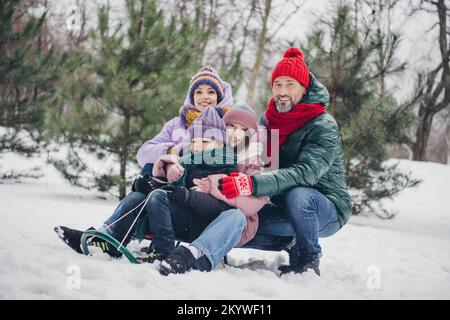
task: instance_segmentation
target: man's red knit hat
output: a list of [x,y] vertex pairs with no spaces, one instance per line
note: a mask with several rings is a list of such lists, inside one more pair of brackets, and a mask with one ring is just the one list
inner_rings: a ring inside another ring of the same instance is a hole
[[275,67],[272,72],[271,83],[272,87],[276,78],[280,76],[287,76],[295,79],[308,90],[310,84],[309,71],[305,63],[302,51],[294,47],[290,47],[292,48],[287,49],[282,58]]

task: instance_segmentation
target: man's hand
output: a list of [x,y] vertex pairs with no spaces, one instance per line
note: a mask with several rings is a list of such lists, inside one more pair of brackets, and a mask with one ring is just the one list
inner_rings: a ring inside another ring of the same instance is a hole
[[220,179],[218,187],[220,191],[227,199],[231,199],[241,195],[245,195],[247,196],[252,195],[253,191],[253,183],[251,177],[247,175],[243,174],[235,173],[231,173],[231,175],[227,177]]
[[140,176],[140,177],[134,180],[132,187],[132,191],[137,191],[142,193],[147,194],[156,189],[160,188],[163,185],[155,181],[151,178],[147,172],[144,176]]
[[169,199],[175,200],[177,202],[181,204],[185,204],[189,201],[190,195],[190,190],[184,187],[176,185],[170,185],[163,188],[168,193]]

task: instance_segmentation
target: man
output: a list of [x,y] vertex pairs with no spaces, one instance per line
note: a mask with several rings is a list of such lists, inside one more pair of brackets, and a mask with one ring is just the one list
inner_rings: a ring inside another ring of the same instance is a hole
[[325,111],[329,101],[329,96],[324,86],[315,79],[304,62],[303,54],[298,48],[289,48],[272,71],[271,83],[273,95],[269,102],[264,116],[260,121],[267,126],[268,131],[275,129],[279,130],[279,150],[268,150],[269,153],[279,152],[279,170],[272,173],[253,176],[240,175],[223,178],[219,183],[222,194],[231,199],[240,195],[270,196],[272,203],[265,206],[259,213],[260,223],[257,236],[244,247],[268,250],[282,250],[295,236],[295,244],[288,246],[289,258],[289,265],[279,267],[281,274],[291,272],[302,273],[311,268],[320,276],[319,261],[322,254],[318,238],[332,236],[345,225],[351,214],[351,202],[347,189],[345,171],[343,160],[343,150],[338,127],[333,117]]

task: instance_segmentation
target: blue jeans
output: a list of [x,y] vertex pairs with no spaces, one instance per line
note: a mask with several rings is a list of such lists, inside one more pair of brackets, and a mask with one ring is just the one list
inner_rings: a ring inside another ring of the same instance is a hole
[[[141,202],[145,201],[146,195],[142,193],[138,192],[130,192],[125,198],[121,200],[111,216],[104,222],[103,227],[108,234],[112,236],[116,239],[121,242],[123,240],[127,233],[136,216],[142,207],[142,205],[138,206]],[[122,218],[126,213],[133,209],[133,208],[137,208],[132,213]],[[134,230],[130,231],[130,235],[134,235]],[[123,243],[126,245],[129,241],[129,239]],[[146,212],[141,212],[142,217]],[[117,222],[115,221],[121,218],[123,219]]]
[[140,175],[144,176],[144,174],[148,173],[150,176],[152,173],[153,165],[155,164],[151,163],[148,163],[146,164],[142,167],[142,168],[140,172]]
[[[141,215],[147,221],[149,229],[146,231],[152,235],[152,243],[157,251],[166,254],[173,250],[175,239],[182,240],[186,238],[188,230],[188,220],[189,208],[181,205],[174,201],[170,201],[166,192],[162,190],[155,190],[150,196]],[[215,267],[220,261],[223,256],[239,243],[246,224],[246,216],[238,209],[233,209],[222,212],[191,244],[204,252],[204,256],[198,259],[194,264],[194,268],[204,271],[208,271]],[[107,232],[119,241],[123,240],[140,210],[147,196],[139,192],[131,192],[121,201],[110,218],[106,221],[104,227]],[[135,231],[135,225],[129,233],[128,239],[124,242],[126,245]],[[140,204],[143,203],[130,214],[124,217],[123,216],[128,212]],[[114,224],[113,223],[122,217],[121,220]]]
[[291,241],[292,237],[296,237],[296,243],[301,249],[310,254],[318,254],[322,251],[319,242],[319,237],[328,237],[336,233],[341,227],[337,214],[335,205],[326,197],[314,188],[297,187],[290,190],[286,195],[284,208],[268,204],[259,211],[259,226],[258,231],[254,239],[253,239],[243,247],[256,249],[280,251]]
[[206,255],[197,260],[197,268],[203,271],[209,271],[210,268],[204,267],[205,265],[204,257],[206,256],[209,262],[214,269],[224,256],[234,247],[239,243],[246,224],[246,216],[238,209],[231,209],[222,212],[214,221],[210,223],[206,229],[202,232],[198,238],[194,240],[191,244],[201,250]]
[[[189,208],[180,205],[174,201],[169,201],[167,193],[163,190],[156,190],[148,195],[138,192],[131,192],[121,201],[110,218],[105,221],[104,227],[107,232],[119,241],[122,241],[135,220],[143,204],[147,197],[149,198],[140,216],[144,221],[140,221],[146,225],[145,233],[152,234],[152,242],[156,250],[161,253],[166,254],[175,248],[175,239],[183,239],[187,231],[188,217]],[[136,223],[129,233],[127,238],[124,243],[126,245],[129,241],[135,232]],[[123,216],[138,205],[140,206],[127,216]],[[119,222],[113,223],[121,217],[123,217]]]

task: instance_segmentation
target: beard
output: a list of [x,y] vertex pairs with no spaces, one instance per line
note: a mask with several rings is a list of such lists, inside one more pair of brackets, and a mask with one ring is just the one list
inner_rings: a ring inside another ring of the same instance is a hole
[[[275,99],[275,105],[278,112],[282,113],[286,113],[290,111],[291,111],[295,104],[292,98],[288,96],[277,96]],[[283,98],[284,101],[281,101],[280,98]]]

